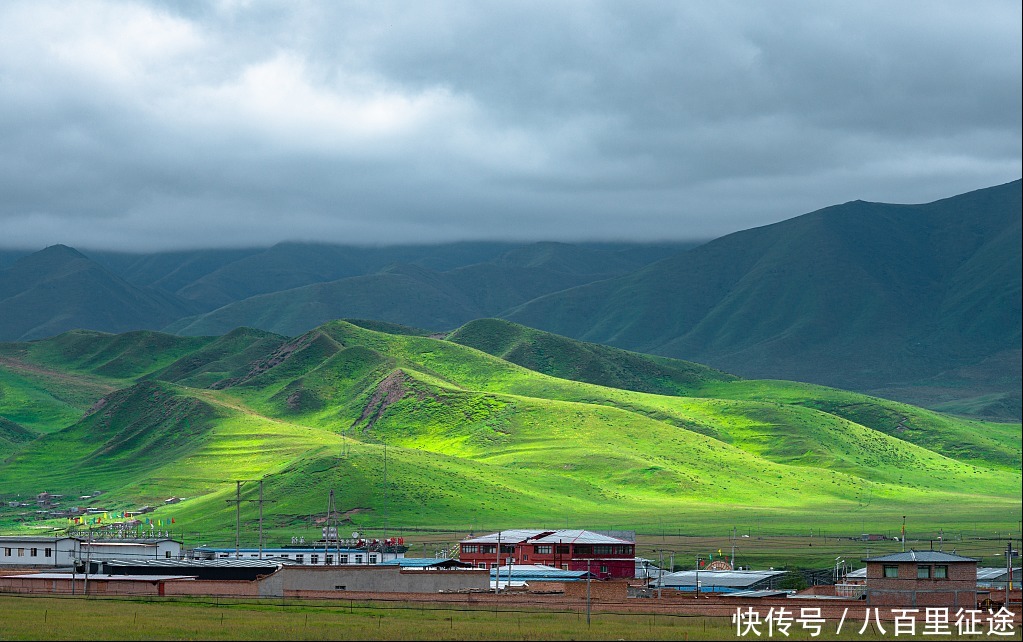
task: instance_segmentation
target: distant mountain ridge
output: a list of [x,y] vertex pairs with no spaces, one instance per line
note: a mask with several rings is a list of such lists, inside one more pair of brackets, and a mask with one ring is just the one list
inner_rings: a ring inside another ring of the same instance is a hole
[[911,398],[933,404],[955,387],[967,391],[998,390],[994,405],[1006,404],[1019,416],[1021,321],[1021,181],[920,205],[895,205],[854,201],[767,226],[732,234],[652,264],[631,274],[541,297],[502,315],[518,323],[582,340],[695,361],[748,377],[793,379]]
[[98,328],[113,332],[160,327],[196,309],[190,303],[170,293],[154,289],[138,287],[130,284],[75,250],[64,245],[56,245],[20,258],[0,273],[0,339],[27,340],[47,337],[76,328]]
[[792,379],[847,388],[959,414],[1017,420],[1021,417],[1021,180],[925,204],[899,205],[853,201],[701,244],[569,243],[456,243],[428,246],[357,247],[285,242],[269,248],[188,251],[138,255],[110,252],[77,252],[59,245],[31,256],[0,251],[0,341],[40,338],[74,327],[111,332],[147,328],[189,335],[222,335],[243,326],[294,337],[334,318],[357,318],[446,332],[477,319],[500,318],[567,337],[633,351],[693,361],[746,377]]

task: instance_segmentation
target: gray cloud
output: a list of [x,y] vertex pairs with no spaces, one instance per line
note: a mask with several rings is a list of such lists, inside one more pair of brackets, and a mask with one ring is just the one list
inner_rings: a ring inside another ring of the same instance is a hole
[[1019,178],[1021,171],[1021,10],[1018,2],[801,3],[527,2],[274,2],[160,3],[97,1],[71,4],[27,1],[0,4],[0,246],[39,247],[58,242],[85,248],[152,249],[267,244],[287,239],[366,243],[476,239],[557,240],[705,238],[767,223],[851,199],[923,202]]

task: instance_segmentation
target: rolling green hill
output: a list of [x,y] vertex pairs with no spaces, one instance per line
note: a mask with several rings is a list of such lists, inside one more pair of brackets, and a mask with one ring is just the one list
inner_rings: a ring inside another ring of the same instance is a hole
[[[668,516],[695,532],[710,531],[753,511],[798,528],[807,523],[839,527],[849,521],[883,524],[908,513],[920,528],[1014,524],[1019,514],[1021,438],[1019,425],[967,421],[850,392],[789,382],[747,381],[693,364],[588,345],[492,319],[458,328],[447,340],[418,335],[402,327],[390,333],[336,320],[293,339],[243,328],[222,337],[177,337],[155,333],[106,334],[77,332],[30,343],[0,344],[0,413],[6,420],[9,454],[0,466],[0,485],[6,496],[29,496],[45,490],[75,497],[101,488],[104,507],[117,511],[177,496],[186,500],[156,512],[208,540],[230,541],[233,531],[234,480],[265,479],[267,528],[274,536],[315,535],[331,488],[351,521],[360,528],[551,525],[634,528],[641,531]],[[33,392],[41,403],[5,404],[5,397]],[[246,503],[242,519],[253,527],[256,506]],[[533,370],[512,362],[512,357],[533,363]]]

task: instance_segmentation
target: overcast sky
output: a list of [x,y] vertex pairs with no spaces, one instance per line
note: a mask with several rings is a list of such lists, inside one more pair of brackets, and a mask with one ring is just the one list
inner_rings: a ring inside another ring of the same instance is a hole
[[225,0],[221,2],[57,2],[4,0],[0,13],[0,246],[38,249],[58,242],[81,248],[151,250],[196,247],[269,245],[286,239],[351,243],[399,243],[457,240],[655,240],[715,237],[854,199],[917,204],[1013,180],[1021,176],[1021,2],[619,1],[318,2]]

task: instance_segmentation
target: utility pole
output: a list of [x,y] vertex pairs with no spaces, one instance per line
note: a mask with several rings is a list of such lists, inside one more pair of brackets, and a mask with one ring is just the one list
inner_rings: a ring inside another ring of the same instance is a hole
[[591,559],[587,559],[587,573],[586,596],[586,617],[587,627],[591,626],[590,625],[590,615],[591,611],[590,596],[590,567]]
[[[267,501],[272,502],[277,500],[265,500],[263,497],[263,479],[257,480],[236,480],[236,495],[235,499],[229,499],[224,501],[236,504],[236,537],[235,558],[240,559],[240,506],[243,501],[250,502],[258,502],[259,506],[259,558],[262,559],[263,549],[263,503]],[[244,482],[258,482],[259,486],[259,498],[254,500],[241,500],[241,488]]]
[[902,531],[902,552],[906,551],[905,528],[905,524],[906,516],[903,516]]
[[698,599],[700,595],[700,590],[699,571],[702,559],[699,555],[696,559],[696,598]]
[[1012,582],[1012,542],[1009,540],[1006,553],[1007,577],[1005,600],[1005,605],[1009,606],[1009,599]]

